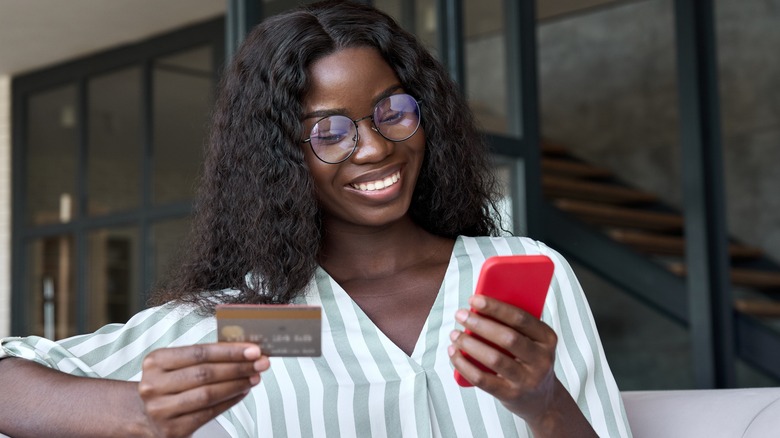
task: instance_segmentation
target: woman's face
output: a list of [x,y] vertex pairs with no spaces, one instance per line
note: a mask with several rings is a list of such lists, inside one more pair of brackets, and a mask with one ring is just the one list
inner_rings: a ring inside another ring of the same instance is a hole
[[[393,223],[407,214],[424,155],[425,137],[421,127],[407,140],[395,142],[386,139],[374,130],[371,119],[367,118],[358,123],[358,147],[346,160],[336,164],[327,164],[316,157],[309,142],[303,144],[305,159],[310,170],[317,189],[325,226],[329,228],[382,227]],[[303,102],[304,114],[304,126],[307,139],[314,125],[324,116],[338,114],[354,120],[373,114],[375,105],[381,100],[391,95],[405,93],[396,74],[374,48],[361,47],[340,50],[317,61],[310,68],[310,88]]]

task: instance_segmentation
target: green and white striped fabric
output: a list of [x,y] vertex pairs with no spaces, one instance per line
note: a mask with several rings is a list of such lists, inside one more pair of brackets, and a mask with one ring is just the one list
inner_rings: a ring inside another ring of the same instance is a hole
[[[458,237],[441,289],[410,358],[386,337],[323,269],[318,270],[301,302],[323,306],[322,356],[318,358],[271,358],[271,369],[263,374],[262,381],[243,401],[216,419],[234,437],[297,436],[360,437],[530,437],[524,421],[508,412],[497,400],[477,388],[460,388],[453,379],[453,369],[448,357],[449,334],[456,326],[454,315],[458,308],[466,308],[485,258],[495,255],[524,254],[546,254],[555,262],[555,273],[542,318],[557,332],[559,340],[554,371],[601,437],[631,437],[616,383],[608,367],[586,299],[568,263],[559,254],[540,243],[523,237]],[[111,324],[93,333],[54,342],[38,337],[2,339],[0,355],[26,358],[71,374],[126,380],[140,380],[141,359],[153,349],[216,341],[216,326],[214,318],[201,316],[190,307],[167,305],[142,311],[123,325]]]

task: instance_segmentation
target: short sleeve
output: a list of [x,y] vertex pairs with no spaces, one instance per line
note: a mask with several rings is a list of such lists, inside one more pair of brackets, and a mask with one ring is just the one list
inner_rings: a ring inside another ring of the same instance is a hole
[[191,306],[166,305],[148,309],[136,314],[126,324],[109,324],[92,333],[55,341],[36,336],[3,338],[0,342],[0,358],[15,357],[33,361],[42,365],[74,375],[89,377],[97,377],[121,380],[140,380],[142,362],[144,357],[153,350],[160,348],[216,341],[215,324],[213,317],[204,316]]

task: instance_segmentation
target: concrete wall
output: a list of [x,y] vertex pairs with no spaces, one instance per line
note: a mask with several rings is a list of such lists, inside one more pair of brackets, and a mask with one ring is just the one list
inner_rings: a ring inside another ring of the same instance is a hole
[[[575,154],[606,167],[627,181],[661,196],[672,205],[682,205],[680,171],[676,65],[673,4],[671,0],[644,0],[615,6],[542,24],[539,31],[539,50],[543,135],[572,149]],[[729,226],[731,234],[744,242],[763,248],[775,259],[780,260],[780,165],[780,60],[774,55],[780,45],[780,2],[760,0],[724,0],[716,2],[723,136]]]
[[720,84],[727,184],[728,222],[732,233],[749,243],[765,248],[776,260],[780,260],[780,151],[780,59],[776,56],[780,48],[780,0],[729,0],[718,1],[717,18],[720,65]]
[[675,204],[680,204],[679,141],[673,13],[671,0],[649,0],[617,6],[544,24],[539,29],[540,92],[542,111],[542,130],[545,137],[569,148],[578,156],[606,167],[634,184],[663,196]]
[[[672,0],[643,0],[614,6],[543,23],[539,30],[540,89],[543,136],[569,148],[574,154],[611,170],[622,179],[652,192],[676,206],[682,206],[674,16]],[[780,59],[776,55],[780,42],[780,0],[718,0],[717,27],[723,139],[729,228],[732,236],[763,249],[780,261]],[[685,330],[580,266],[575,268],[590,301],[610,364],[621,389],[661,389],[694,387],[689,334]],[[737,384],[744,387],[777,385],[776,381],[737,362]]]
[[10,327],[11,309],[10,294],[11,274],[10,270],[11,232],[11,103],[10,76],[0,76],[0,338],[10,335]]

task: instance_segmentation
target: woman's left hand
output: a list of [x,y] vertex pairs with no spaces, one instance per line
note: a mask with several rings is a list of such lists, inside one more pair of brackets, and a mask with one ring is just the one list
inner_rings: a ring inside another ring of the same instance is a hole
[[[451,333],[452,344],[448,351],[454,366],[462,376],[476,386],[497,398],[510,411],[526,420],[536,436],[569,436],[569,432],[577,431],[573,436],[587,436],[583,432],[594,433],[572,398],[555,376],[554,369],[557,335],[548,325],[521,309],[486,296],[476,295],[471,297],[469,304],[477,313],[461,309],[456,314],[456,320],[474,335],[455,330]],[[497,373],[493,374],[482,370],[464,356],[463,352]],[[501,351],[472,335],[485,339],[506,351]]]

